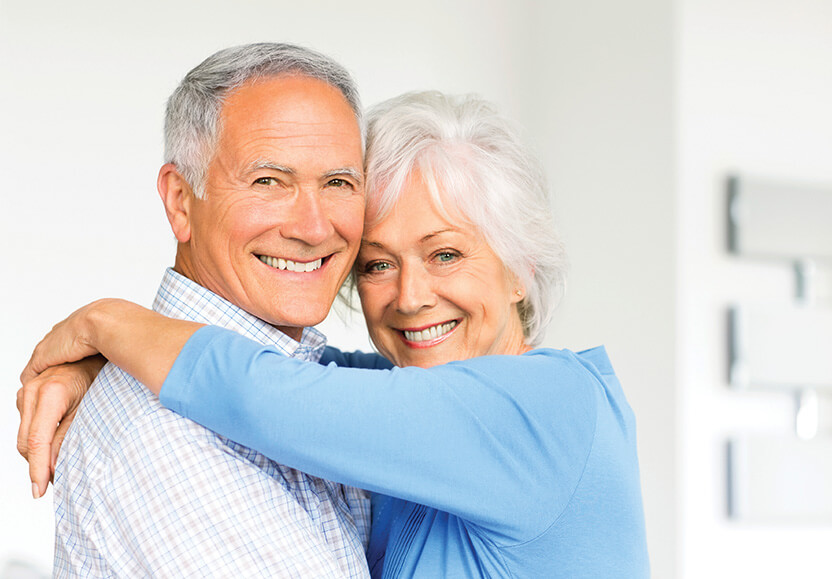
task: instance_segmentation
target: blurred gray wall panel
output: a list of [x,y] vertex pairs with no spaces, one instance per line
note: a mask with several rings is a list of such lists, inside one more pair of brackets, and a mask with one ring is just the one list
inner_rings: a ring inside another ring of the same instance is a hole
[[741,255],[794,259],[802,257],[809,258],[832,259],[832,187],[814,187],[797,184],[791,185],[744,177],[732,177],[729,181],[729,238],[732,251]]
[[832,439],[827,438],[804,441],[788,438],[742,437],[730,441],[728,447],[729,496],[728,505],[729,514],[732,518],[752,522],[832,522]]
[[832,308],[789,306],[768,307],[758,306],[735,306],[730,312],[730,379],[733,386],[744,388],[797,388],[812,387],[832,391]]

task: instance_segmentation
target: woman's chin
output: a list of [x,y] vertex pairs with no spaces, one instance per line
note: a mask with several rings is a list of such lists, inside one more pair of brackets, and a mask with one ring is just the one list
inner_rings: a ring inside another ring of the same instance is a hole
[[404,367],[411,366],[423,368],[429,368],[459,359],[445,348],[433,347],[435,348],[421,348],[417,349],[413,348],[399,349],[388,358],[396,365],[400,367]]

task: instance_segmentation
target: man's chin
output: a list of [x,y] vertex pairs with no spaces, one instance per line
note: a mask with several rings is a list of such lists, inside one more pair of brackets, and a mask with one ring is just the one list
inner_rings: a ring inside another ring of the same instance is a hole
[[312,311],[296,312],[289,314],[285,312],[276,312],[270,315],[260,317],[290,337],[298,341],[304,328],[315,326],[323,322],[329,312],[328,307],[326,311]]

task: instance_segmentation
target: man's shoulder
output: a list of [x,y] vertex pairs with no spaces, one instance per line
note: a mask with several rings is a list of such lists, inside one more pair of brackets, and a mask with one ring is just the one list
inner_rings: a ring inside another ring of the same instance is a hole
[[230,440],[164,407],[156,396],[131,375],[109,362],[99,374],[82,402],[61,449],[56,474],[77,478],[77,473],[94,470],[107,471],[109,477],[132,476],[139,470],[183,466],[192,462],[197,466],[210,456],[213,463],[231,463],[242,460],[256,467],[266,476],[279,479],[290,485],[309,483],[296,480],[306,476],[299,472],[274,462],[258,452]]
[[132,376],[109,362],[99,373],[80,405],[76,418],[67,436],[68,440],[74,431],[86,430],[85,442],[95,442],[100,444],[113,445],[119,443],[128,432],[135,428],[149,428],[154,418],[158,420],[166,415],[175,417],[175,414],[163,407],[156,396]]
[[218,447],[223,444],[218,435],[177,414],[161,405],[156,395],[146,388],[135,378],[109,362],[101,371],[81,403],[61,449],[56,470],[67,474],[74,470],[86,472],[99,468],[107,470],[132,462],[137,469],[155,456],[163,458],[169,452],[183,451],[189,447],[203,448],[207,445]]

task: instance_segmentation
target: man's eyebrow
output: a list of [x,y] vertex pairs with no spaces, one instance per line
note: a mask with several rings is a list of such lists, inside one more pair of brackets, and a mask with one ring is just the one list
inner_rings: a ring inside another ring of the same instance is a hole
[[355,168],[349,167],[344,167],[331,170],[324,173],[322,177],[325,179],[336,176],[341,175],[345,175],[350,177],[356,181],[360,184],[363,182],[363,173]]
[[268,169],[292,175],[295,174],[295,170],[289,167],[282,166],[267,160],[255,160],[246,168],[246,173],[254,172],[259,170]]
[[[265,169],[272,170],[284,173],[288,175],[294,175],[298,172],[291,167],[283,166],[268,160],[259,159],[251,163],[246,169],[246,173],[251,173],[256,171]],[[330,170],[326,172],[322,175],[322,179],[327,179],[339,175],[348,176],[360,184],[363,184],[363,173],[357,169],[350,167],[343,167]]]

